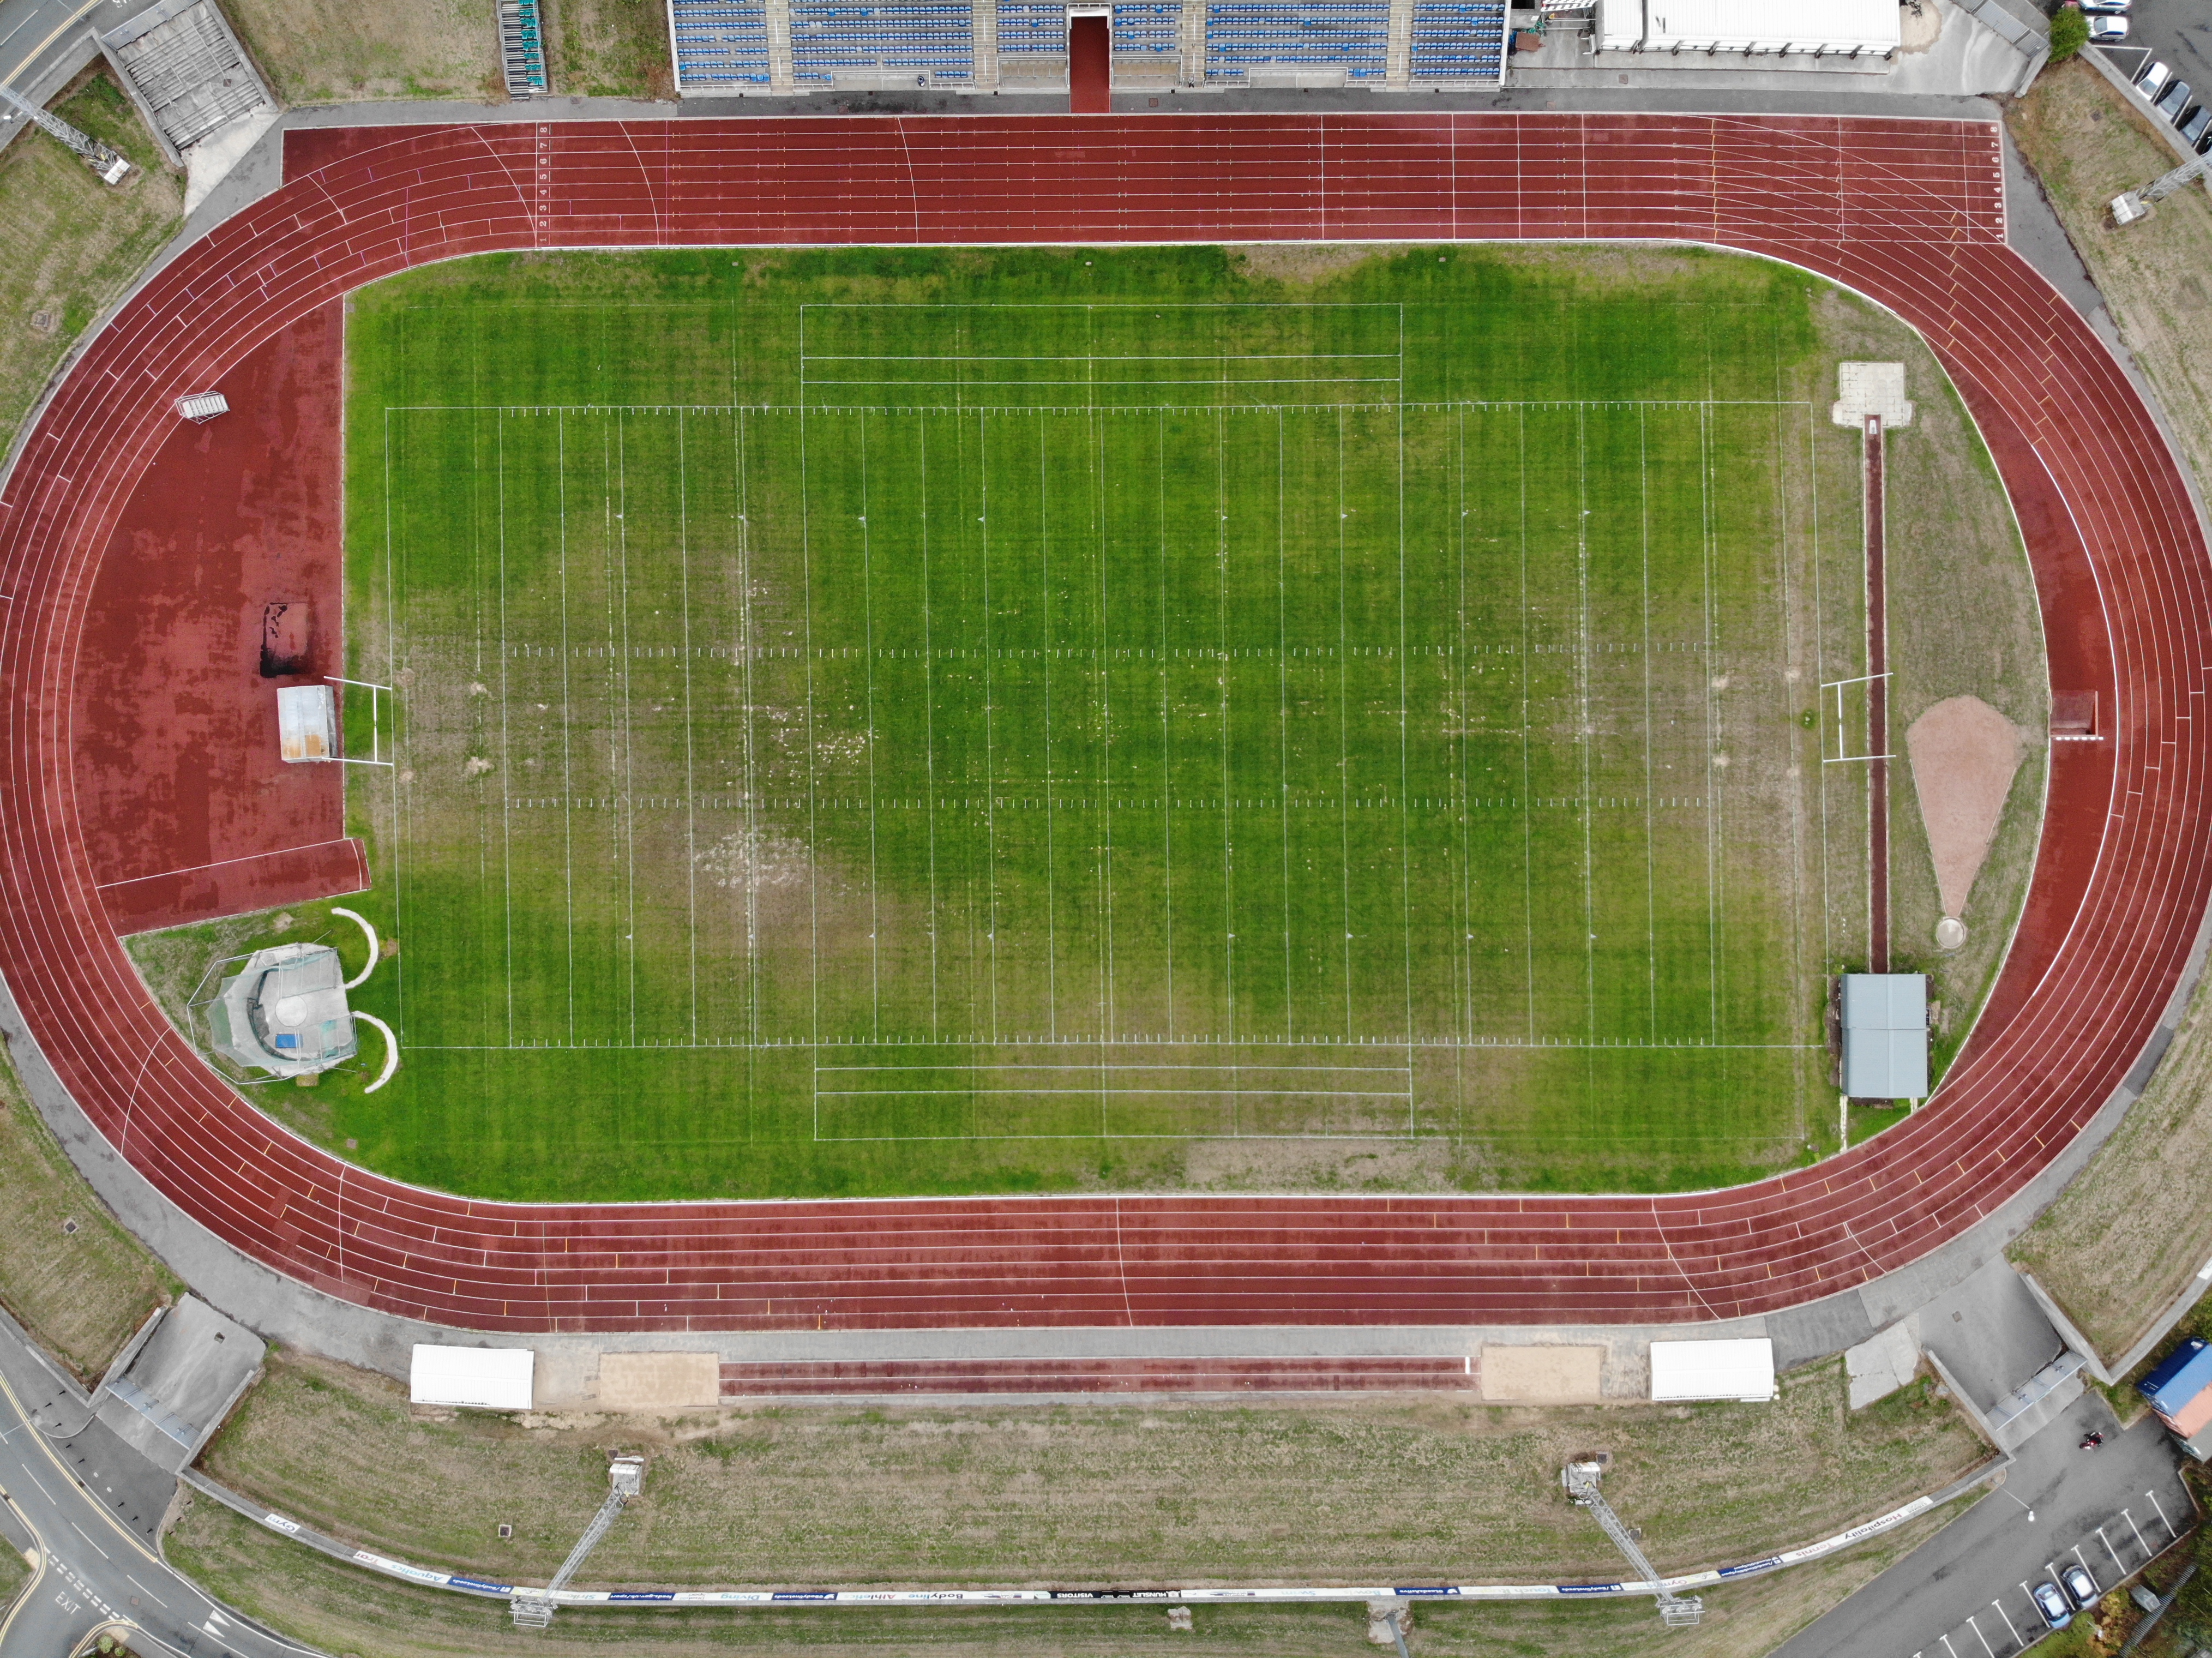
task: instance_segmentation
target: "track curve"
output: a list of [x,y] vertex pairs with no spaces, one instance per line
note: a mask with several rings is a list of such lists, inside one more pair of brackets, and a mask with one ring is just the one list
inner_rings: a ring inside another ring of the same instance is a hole
[[[294,132],[289,182],[180,254],[119,312],[56,392],[0,495],[0,965],[42,1050],[99,1129],[179,1208],[241,1250],[325,1291],[394,1314],[495,1331],[968,1325],[1668,1321],[1770,1312],[1855,1285],[1910,1262],[1990,1212],[2055,1157],[2127,1075],[2179,982],[2212,884],[2204,697],[2212,633],[2206,547],[2183,479],[2147,409],[2085,322],[2005,244],[1998,134],[1987,124],[1876,119],[1537,114],[706,120]],[[171,404],[319,305],[407,266],[467,253],[542,246],[1501,239],[1691,240],[1789,260],[1869,295],[1920,328],[1978,420],[2015,504],[2037,576],[2055,685],[2099,692],[2107,740],[2054,746],[2045,829],[2027,915],[1974,1039],[1930,1105],[1881,1139],[1813,1168],[1725,1192],[1663,1197],[1123,1197],[619,1206],[499,1205],[426,1193],[348,1167],[264,1119],[208,1070],[146,993],[103,914],[75,811],[69,713],[88,596],[109,536],[174,419]]]

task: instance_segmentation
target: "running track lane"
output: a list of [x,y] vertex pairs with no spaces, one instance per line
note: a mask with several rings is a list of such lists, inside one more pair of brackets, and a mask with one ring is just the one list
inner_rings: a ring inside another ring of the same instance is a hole
[[[2004,244],[1997,134],[1991,125],[1894,120],[1473,114],[706,121],[395,129],[293,135],[293,177],[166,268],[94,342],[39,422],[0,502],[0,963],[44,1052],[104,1133],[180,1208],[246,1251],[321,1289],[388,1311],[489,1330],[1304,1322],[1686,1321],[1776,1310],[1899,1268],[1985,1215],[2060,1151],[2128,1072],[2179,980],[2212,876],[2202,699],[2212,644],[2205,548],[2179,475],[2148,412],[2083,322]],[[67,709],[95,560],[174,416],[168,405],[313,307],[374,278],[441,257],[532,246],[1446,238],[1680,238],[1791,259],[1883,301],[1921,328],[1968,400],[2006,477],[2034,561],[2057,687],[2097,691],[2114,713],[2108,741],[2058,745],[2036,887],[1989,1012],[1939,1096],[1897,1130],[1820,1166],[1727,1192],[1668,1197],[1163,1197],[543,1207],[465,1201],[362,1175],[282,1132],[223,1087],[161,1018],[103,920],[70,795]]]

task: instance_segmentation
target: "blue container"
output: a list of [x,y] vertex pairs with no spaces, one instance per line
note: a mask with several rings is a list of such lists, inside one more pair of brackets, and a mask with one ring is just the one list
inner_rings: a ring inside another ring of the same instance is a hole
[[2212,1347],[2202,1338],[2192,1338],[2160,1364],[2137,1388],[2157,1412],[2165,1416],[2176,1416],[2212,1383]]

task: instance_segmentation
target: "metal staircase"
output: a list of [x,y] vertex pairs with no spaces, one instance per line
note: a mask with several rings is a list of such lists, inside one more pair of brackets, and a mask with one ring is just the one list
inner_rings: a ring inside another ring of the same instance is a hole
[[1667,1588],[1658,1573],[1629,1531],[1602,1497],[1598,1486],[1605,1466],[1597,1461],[1568,1463],[1562,1474],[1563,1485],[1572,1502],[1589,1509],[1619,1550],[1655,1594],[1662,1622],[1671,1628],[1698,1625],[1702,1616],[1702,1600],[1696,1596],[1678,1596]]
[[611,1491],[556,1573],[544,1589],[517,1589],[510,1601],[510,1612],[517,1628],[544,1629],[550,1626],[556,1607],[551,1596],[568,1583],[589,1554],[609,1532],[628,1500],[641,1492],[644,1466],[643,1458],[633,1455],[613,1458],[610,1465]]
[[2212,179],[2212,155],[2199,156],[2176,167],[2139,191],[2124,192],[2112,203],[2112,210],[2116,224],[2123,228],[2149,216],[2150,207],[2199,176]]

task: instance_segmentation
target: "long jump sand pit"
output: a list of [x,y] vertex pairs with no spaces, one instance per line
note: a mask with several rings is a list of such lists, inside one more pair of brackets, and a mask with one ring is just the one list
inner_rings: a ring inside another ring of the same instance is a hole
[[614,1412],[644,1412],[714,1406],[719,1400],[720,1369],[717,1356],[712,1352],[608,1352],[600,1356],[598,1404],[601,1409]]
[[1542,1345],[1521,1346],[1486,1345],[1480,1352],[1480,1387],[1482,1398],[1488,1402],[1553,1405],[1601,1403],[1604,1347],[1595,1345]]
[[1972,889],[1987,854],[2022,757],[2021,736],[2008,720],[1978,697],[1960,695],[1933,704],[1911,724],[1905,738],[1945,917],[1961,918]]

